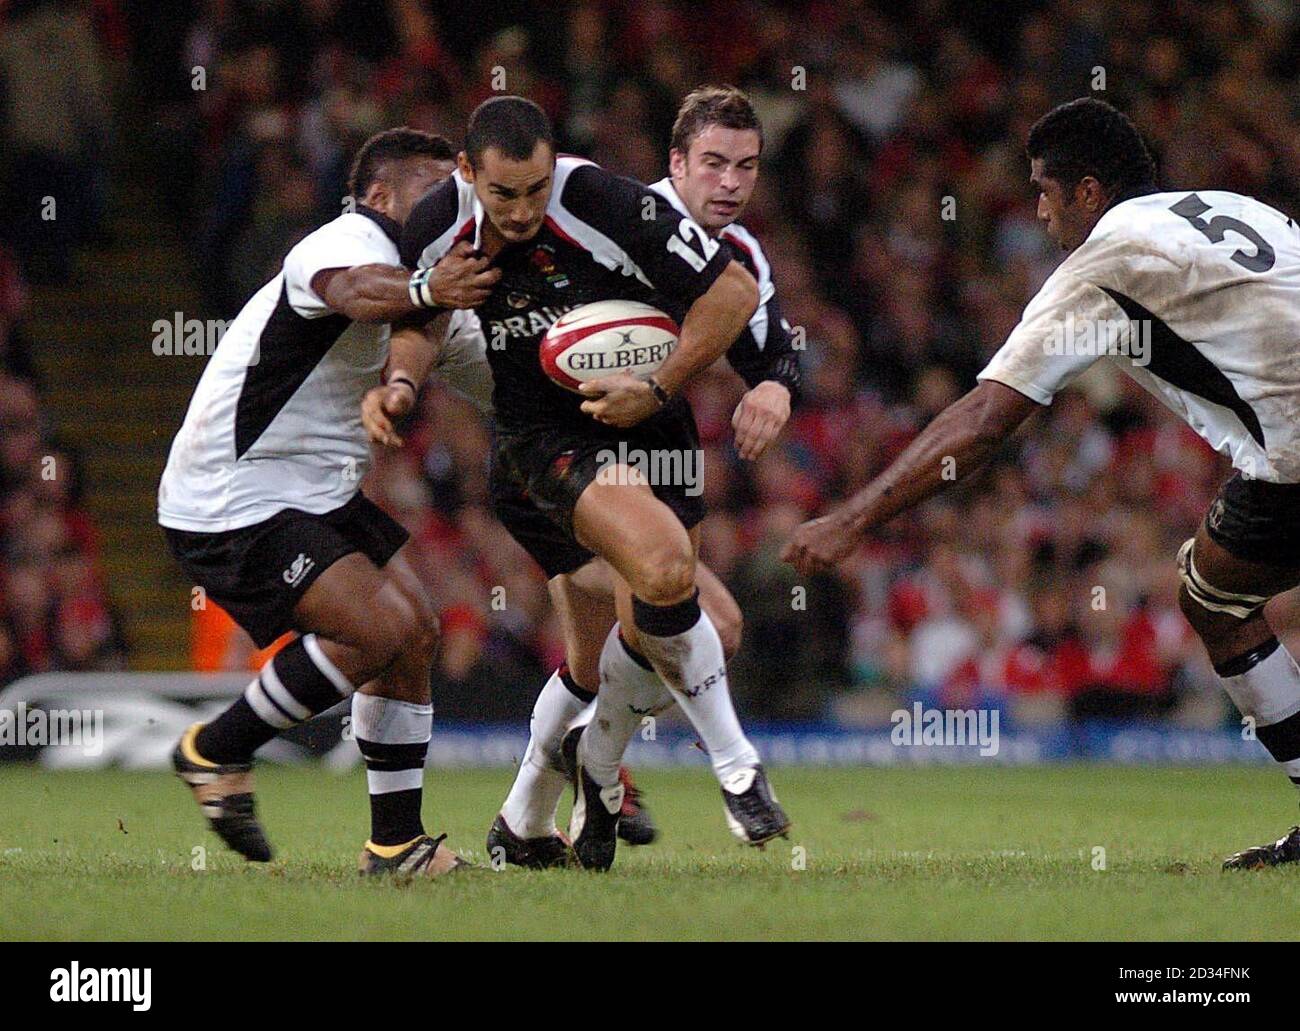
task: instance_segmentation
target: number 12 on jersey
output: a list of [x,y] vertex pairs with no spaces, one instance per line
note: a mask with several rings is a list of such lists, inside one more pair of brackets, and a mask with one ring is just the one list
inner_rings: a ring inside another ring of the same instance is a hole
[[[679,256],[697,272],[702,271],[717,250],[718,244],[709,238],[697,224],[688,219],[684,218],[680,221],[678,229],[680,236],[674,235],[669,237],[665,246],[670,252]],[[704,252],[703,257],[688,244],[692,237],[699,242],[699,245]]]

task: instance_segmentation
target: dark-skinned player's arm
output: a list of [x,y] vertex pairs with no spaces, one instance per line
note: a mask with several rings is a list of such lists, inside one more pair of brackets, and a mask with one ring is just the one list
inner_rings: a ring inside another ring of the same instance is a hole
[[322,269],[312,277],[311,286],[331,309],[356,321],[372,323],[393,322],[423,312],[428,318],[445,308],[471,308],[485,302],[501,271],[489,268],[489,260],[475,254],[469,241],[454,243],[449,229],[455,224],[461,203],[461,186],[453,176],[433,186],[413,208],[403,224],[399,244],[400,265],[374,264]]
[[804,575],[826,570],[847,557],[866,533],[951,485],[976,473],[993,457],[1022,422],[1044,406],[1012,388],[989,378],[937,415],[888,468],[834,511],[799,526],[781,555]]
[[867,532],[950,485],[979,471],[1029,415],[1049,405],[1056,394],[1100,358],[1098,349],[1060,347],[1062,329],[1072,317],[1078,325],[1122,317],[1123,309],[1089,277],[1108,272],[1105,261],[1115,261],[1108,250],[1100,250],[1098,261],[1084,248],[1079,248],[1051,275],[1026,307],[1021,320],[978,377],[979,386],[941,412],[884,472],[833,512],[799,526],[781,556],[805,574],[826,569],[845,558]]
[[389,347],[389,354],[383,376],[383,383],[367,392],[362,401],[362,421],[368,435],[373,442],[392,447],[402,447],[405,440],[395,432],[394,424],[413,410],[422,385],[436,361],[447,331],[452,313],[444,312],[427,322],[421,323],[420,319],[393,326]]
[[331,309],[357,322],[370,323],[392,322],[422,312],[433,316],[439,309],[471,308],[485,302],[501,271],[488,267],[488,259],[474,256],[470,243],[462,241],[434,266],[413,273],[401,266],[374,264],[320,270],[311,280],[312,287]]

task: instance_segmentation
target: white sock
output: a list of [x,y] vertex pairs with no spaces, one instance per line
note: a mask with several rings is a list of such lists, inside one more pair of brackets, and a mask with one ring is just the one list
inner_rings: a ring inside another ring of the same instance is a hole
[[[431,736],[433,705],[419,704],[358,692],[352,695],[351,711],[353,736],[367,764],[368,791],[373,795],[422,788],[425,760]],[[383,746],[379,751],[367,750],[371,744]]]
[[560,751],[563,738],[575,719],[591,701],[590,693],[574,694],[575,690],[581,691],[563,667],[552,674],[537,699],[530,723],[530,740],[509,793],[500,811],[509,829],[521,838],[548,837],[556,832],[555,810],[568,782],[563,770]]
[[597,706],[597,700],[593,699],[579,714],[571,723],[569,727],[585,726],[589,725],[596,712]]
[[1300,788],[1300,668],[1284,647],[1274,637],[1248,655],[1229,662],[1216,669],[1228,694],[1242,714],[1255,718],[1255,735],[1279,763],[1292,782]]
[[628,744],[645,719],[660,714],[676,702],[653,667],[647,670],[637,662],[621,639],[617,623],[607,637],[600,658],[600,686],[592,717],[579,743],[579,760],[592,778],[604,788],[618,782],[618,770]]
[[724,783],[730,775],[759,764],[759,755],[745,736],[731,701],[727,679],[725,655],[717,631],[706,613],[701,610],[696,596],[688,601],[669,606],[652,606],[635,597],[633,604],[641,650],[653,665],[699,735],[709,755],[716,777]]
[[371,810],[371,842],[377,845],[395,845],[411,841],[423,832],[421,816],[424,769],[431,732],[433,708],[431,704],[420,704],[358,692],[352,695],[352,728],[355,740],[366,764]]

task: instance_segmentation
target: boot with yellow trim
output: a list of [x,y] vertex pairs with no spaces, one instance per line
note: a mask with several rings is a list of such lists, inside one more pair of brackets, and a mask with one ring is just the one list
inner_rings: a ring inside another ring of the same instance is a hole
[[204,724],[196,723],[189,727],[181,737],[172,754],[172,764],[177,776],[188,785],[210,827],[227,846],[251,862],[269,862],[273,851],[256,817],[252,781],[252,762],[218,764],[202,758],[195,746],[195,737]]
[[386,846],[367,841],[360,856],[359,871],[362,876],[394,875],[409,878],[419,877],[436,878],[461,869],[480,869],[476,865],[457,855],[444,845],[445,834],[434,837],[425,834],[403,844]]

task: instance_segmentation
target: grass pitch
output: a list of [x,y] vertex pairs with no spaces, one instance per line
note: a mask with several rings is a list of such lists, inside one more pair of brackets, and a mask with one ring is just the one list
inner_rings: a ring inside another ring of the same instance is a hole
[[[1300,869],[1225,875],[1218,866],[1226,853],[1280,836],[1294,814],[1294,792],[1275,771],[1240,768],[1152,769],[1087,766],[1039,768],[773,769],[772,781],[796,824],[790,838],[759,852],[735,845],[725,827],[718,790],[707,770],[646,771],[640,778],[664,837],[646,849],[621,848],[612,873],[507,870],[401,886],[359,880],[354,861],[368,829],[364,774],[337,775],[318,767],[260,767],[258,801],[278,859],[265,867],[245,864],[209,836],[187,791],[170,775],[131,772],[51,773],[36,767],[0,765],[0,939],[810,939],[1293,939],[1300,933]],[[433,772],[426,777],[425,816],[430,832],[449,831],[452,846],[483,860],[483,837],[511,778],[511,770]]]

